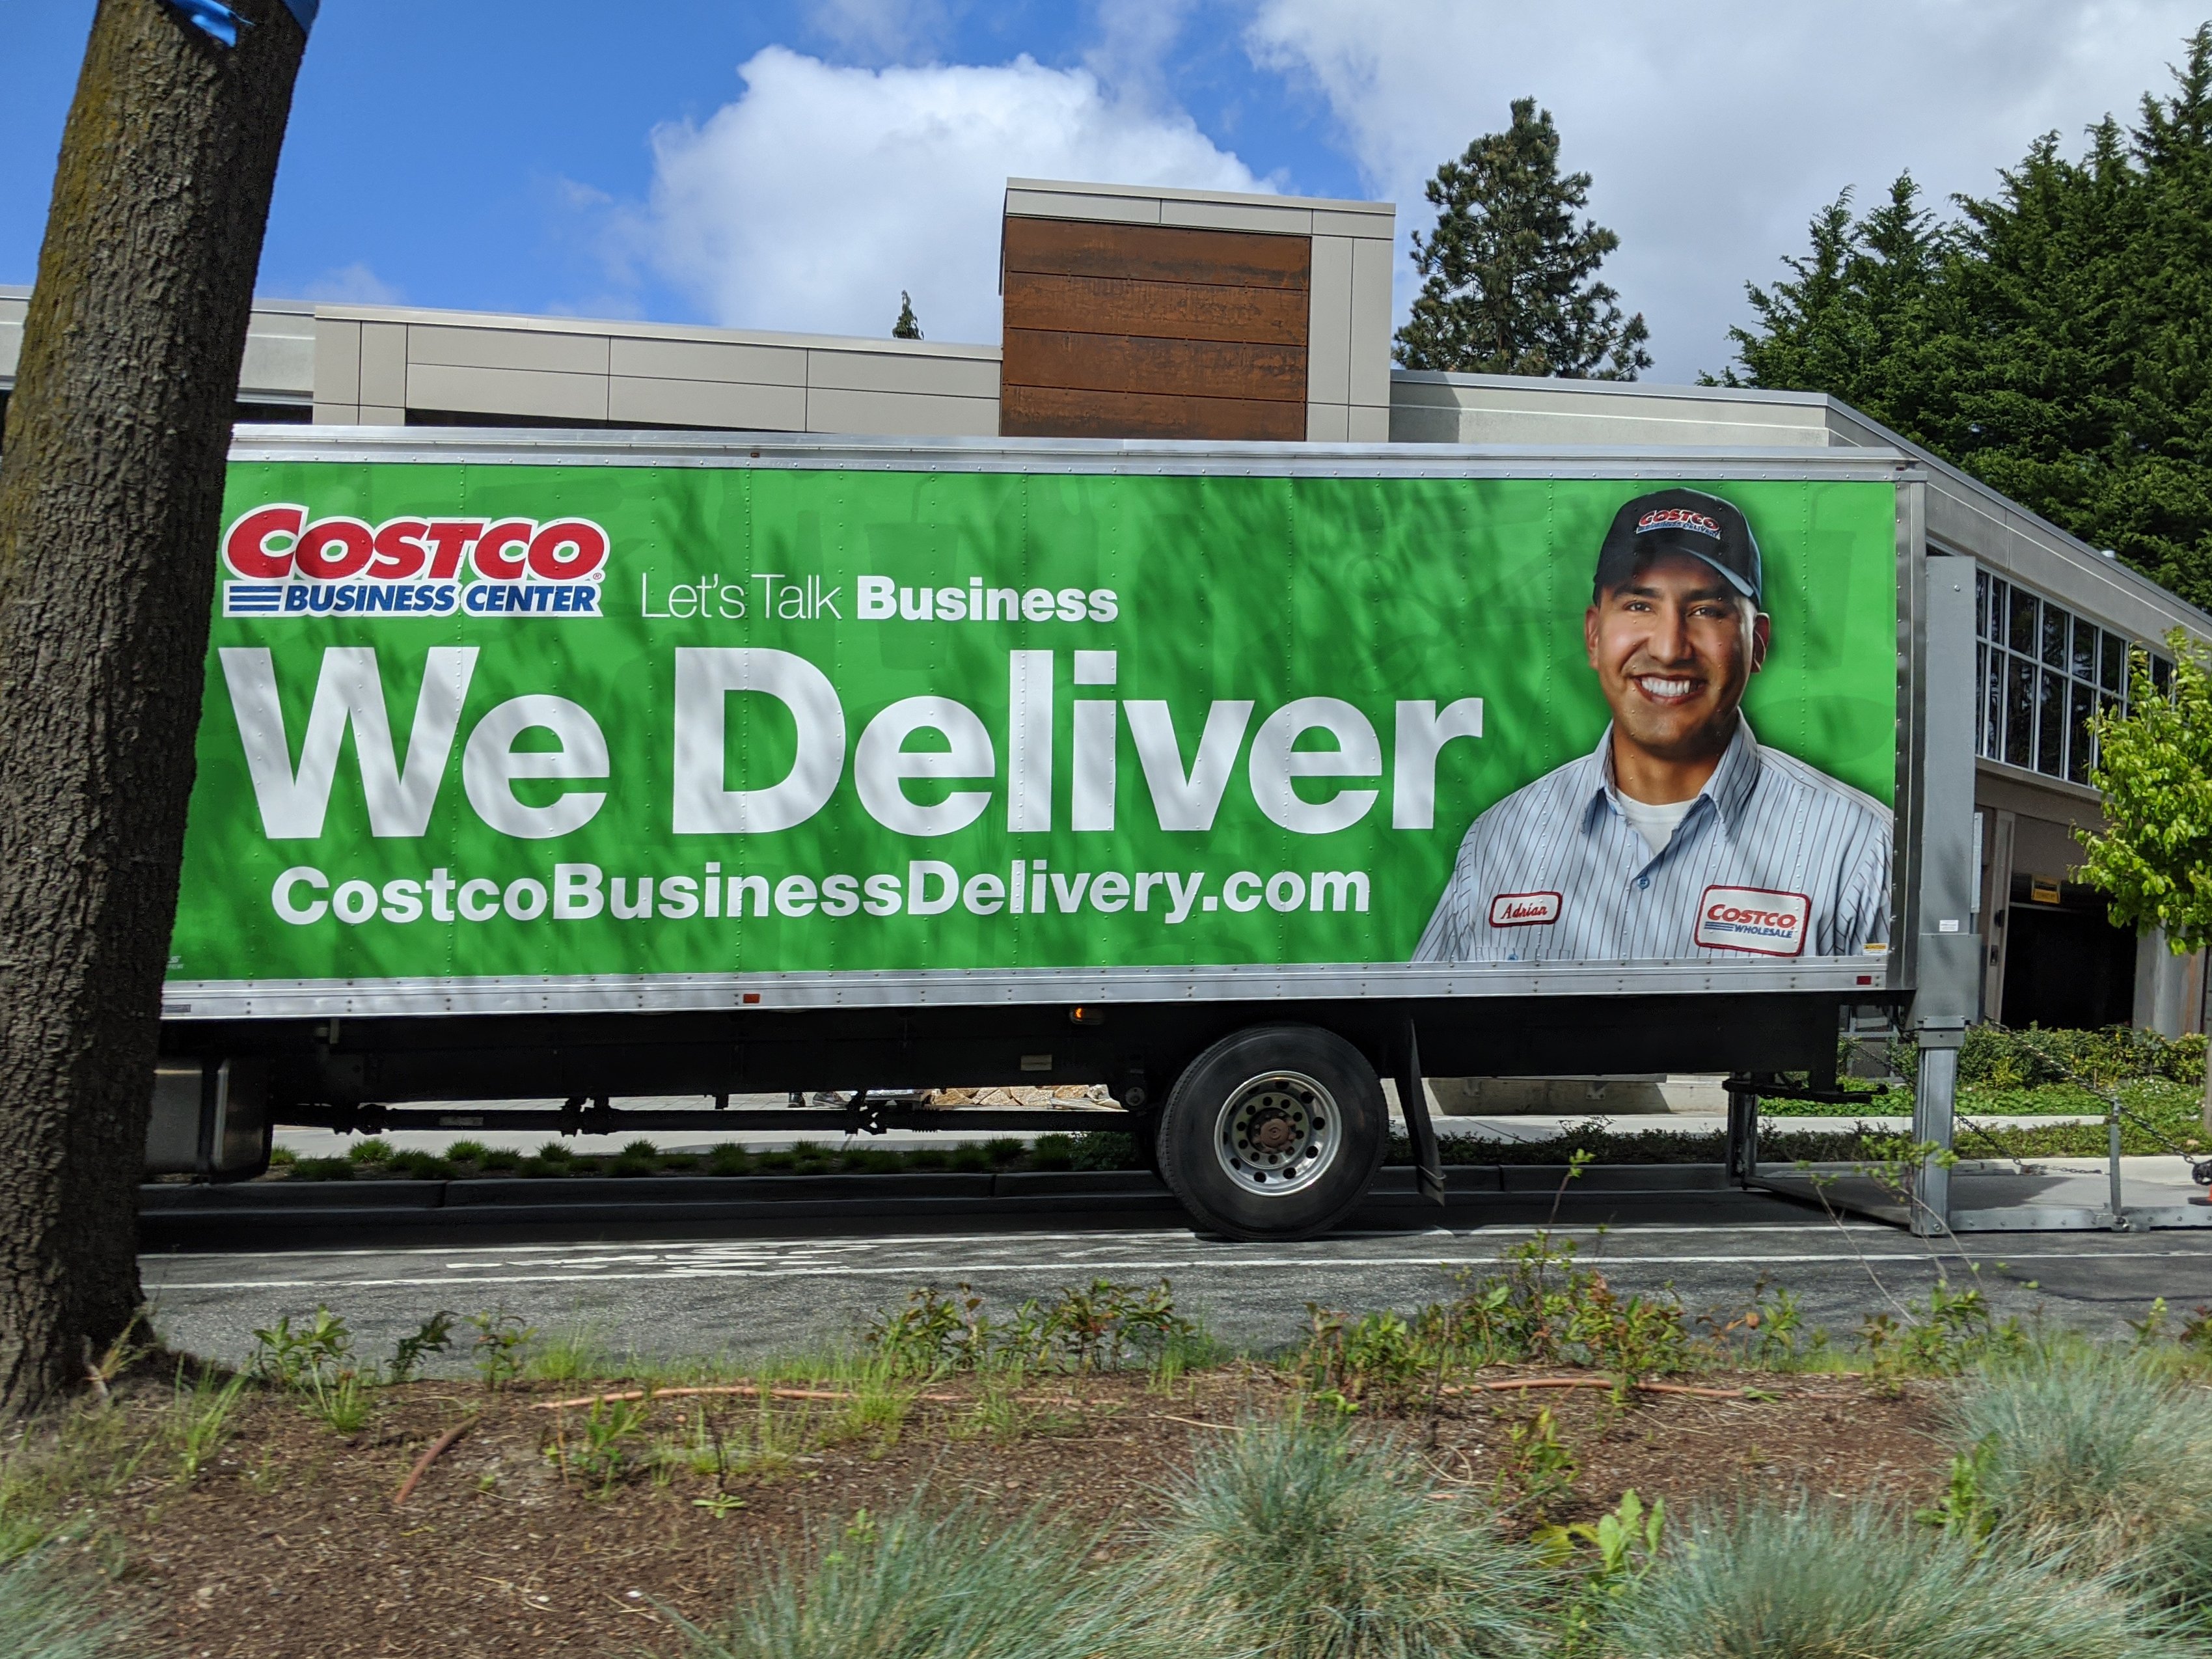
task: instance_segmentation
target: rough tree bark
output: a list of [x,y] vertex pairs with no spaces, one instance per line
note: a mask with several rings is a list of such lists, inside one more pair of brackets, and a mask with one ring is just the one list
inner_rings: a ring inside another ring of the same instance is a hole
[[100,0],[65,131],[0,464],[0,1414],[27,1412],[84,1377],[86,1353],[121,1334],[139,1303],[135,1210],[202,692],[225,456],[263,233],[305,34],[280,0],[231,0],[252,26],[227,50],[154,0]]

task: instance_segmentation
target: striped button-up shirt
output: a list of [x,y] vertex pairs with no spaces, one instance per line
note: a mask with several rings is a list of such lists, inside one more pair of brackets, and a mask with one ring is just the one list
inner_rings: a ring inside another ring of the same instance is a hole
[[1792,757],[1760,745],[1742,720],[1722,759],[1664,848],[1656,854],[1623,815],[1613,769],[1610,726],[1594,750],[1527,786],[1480,815],[1465,836],[1451,878],[1413,954],[1415,963],[1555,960],[1735,959],[1856,955],[1888,941],[1893,816],[1878,802]]

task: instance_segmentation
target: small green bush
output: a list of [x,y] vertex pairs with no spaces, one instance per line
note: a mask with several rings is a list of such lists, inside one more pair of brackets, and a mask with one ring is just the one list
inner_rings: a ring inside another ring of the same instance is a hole
[[1076,1145],[1074,1137],[1066,1133],[1048,1133],[1038,1137],[1030,1150],[1031,1168],[1040,1170],[1066,1170],[1073,1169]]
[[844,1172],[873,1174],[895,1173],[904,1168],[904,1158],[898,1152],[883,1149],[853,1147],[842,1152],[838,1160],[839,1168]]
[[1601,1649],[1612,1659],[2179,1659],[2197,1647],[2169,1633],[2111,1582],[2081,1575],[1966,1536],[1917,1526],[1872,1504],[1845,1504],[1801,1498],[1784,1504],[1763,1503],[1695,1519],[1663,1552],[1656,1568],[1610,1611]]
[[948,1153],[941,1147],[929,1146],[913,1149],[904,1154],[904,1167],[915,1170],[941,1170],[946,1169],[951,1162]]
[[743,1146],[733,1143],[724,1143],[712,1148],[708,1156],[708,1172],[718,1176],[738,1176],[750,1173],[753,1165],[753,1159]]
[[272,1168],[292,1166],[298,1162],[298,1155],[293,1149],[280,1146],[275,1146],[270,1148],[269,1161]]
[[933,1518],[917,1504],[881,1519],[862,1510],[841,1529],[815,1534],[801,1547],[768,1562],[727,1620],[712,1627],[683,1626],[687,1659],[1070,1659],[1122,1651],[1116,1610],[1088,1565],[1091,1541],[1031,1516],[1009,1524],[966,1510]]
[[1203,1449],[1140,1548],[1132,1588],[1150,1651],[1211,1655],[1262,1654],[1279,1659],[1489,1659],[1535,1654],[1548,1577],[1530,1548],[1505,1539],[1488,1504],[1460,1492],[1443,1502],[1419,1459],[1386,1442],[1360,1444],[1340,1429],[1306,1423],[1250,1420]]
[[987,1146],[976,1144],[960,1145],[951,1149],[949,1158],[950,1167],[955,1171],[969,1173],[988,1172],[994,1168],[994,1160]]
[[454,1140],[447,1147],[444,1156],[450,1163],[483,1164],[490,1155],[489,1148],[483,1142],[470,1138]]
[[453,1165],[441,1157],[426,1152],[410,1151],[393,1154],[386,1162],[386,1167],[393,1172],[404,1174],[411,1179],[426,1180],[450,1179],[455,1174]]
[[1969,1029],[1960,1054],[1960,1084],[2003,1089],[2036,1087],[2080,1081],[2094,1087],[2112,1087],[2126,1081],[2156,1079],[2198,1088],[2203,1086],[2207,1039],[2201,1034],[2173,1039],[2151,1030],[2117,1025],[2094,1030],[2030,1028],[2014,1032],[1984,1024]]
[[659,1155],[659,1149],[650,1139],[638,1138],[625,1143],[615,1155],[619,1158],[655,1159]]
[[481,1161],[482,1166],[486,1171],[511,1171],[516,1170],[522,1162],[522,1155],[512,1150],[495,1149],[486,1152]]
[[1134,1136],[1119,1131],[1088,1130],[1075,1135],[1073,1158],[1073,1168],[1081,1170],[1120,1170],[1142,1169],[1143,1165]]
[[368,1137],[356,1143],[347,1151],[344,1156],[355,1164],[389,1164],[396,1156],[396,1151],[389,1142],[379,1137]]
[[350,1159],[340,1156],[299,1159],[291,1167],[291,1179],[307,1181],[350,1180],[355,1176],[356,1166]]
[[2212,1435],[2202,1389],[2164,1372],[2154,1353],[2053,1343],[1968,1378],[1949,1404],[1948,1440],[1960,1458],[1954,1465],[1954,1521],[1989,1528],[2026,1550],[2138,1577],[2148,1595],[2203,1613],[2212,1596]]
[[534,1156],[542,1163],[547,1164],[565,1164],[572,1161],[574,1157],[574,1150],[562,1141],[554,1140],[544,1144]]
[[657,1172],[659,1165],[658,1154],[638,1154],[626,1149],[616,1156],[608,1164],[606,1173],[618,1178],[633,1178],[652,1175]]
[[1019,1161],[1029,1150],[1026,1142],[1019,1137],[1008,1136],[994,1138],[981,1143],[993,1165],[1002,1167]]

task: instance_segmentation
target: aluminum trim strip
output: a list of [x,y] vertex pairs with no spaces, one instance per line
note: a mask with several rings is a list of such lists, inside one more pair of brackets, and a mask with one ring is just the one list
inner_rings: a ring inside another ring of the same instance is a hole
[[1001,1006],[1087,1002],[1385,999],[1813,992],[1880,998],[1888,988],[1859,983],[1865,975],[1882,975],[1881,958],[1806,961],[1786,968],[1759,963],[1553,962],[1542,964],[1380,965],[1003,970],[901,970],[758,974],[204,981],[172,981],[164,988],[162,1018],[185,1020],[347,1016],[710,1011]]
[[1285,477],[1832,479],[1871,482],[1914,481],[1926,476],[1897,452],[1869,449],[1560,447],[1121,440],[816,437],[780,434],[733,437],[720,434],[266,425],[237,427],[229,458],[234,462],[289,462],[739,467],[816,470]]

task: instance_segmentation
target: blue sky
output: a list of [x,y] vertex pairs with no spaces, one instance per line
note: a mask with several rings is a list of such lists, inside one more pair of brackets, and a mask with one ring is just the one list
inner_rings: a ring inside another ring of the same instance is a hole
[[[933,338],[994,338],[997,188],[1009,173],[1395,199],[1401,236],[1428,221],[1419,185],[1440,159],[1504,121],[1510,98],[1532,93],[1559,115],[1569,164],[1595,174],[1593,210],[1624,239],[1607,275],[1652,323],[1658,380],[1682,380],[1724,362],[1746,277],[1769,278],[1814,210],[1846,184],[1871,193],[1908,164],[1936,191],[1985,191],[2039,131],[2068,135],[2156,86],[2210,0],[1866,0],[1849,9],[1730,0],[1595,0],[1540,8],[1484,0],[1077,0],[1054,5],[934,0],[645,0],[623,9],[573,0],[326,0],[300,84],[260,277],[265,295],[884,333],[907,288]],[[0,282],[31,280],[58,139],[92,9],[90,0],[40,0],[12,9],[8,97],[0,110]]]

